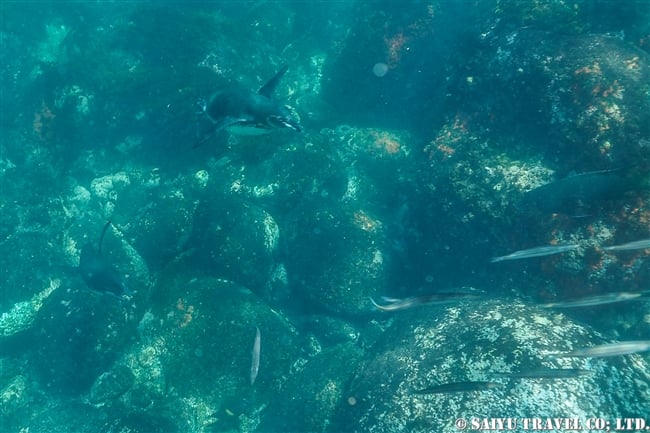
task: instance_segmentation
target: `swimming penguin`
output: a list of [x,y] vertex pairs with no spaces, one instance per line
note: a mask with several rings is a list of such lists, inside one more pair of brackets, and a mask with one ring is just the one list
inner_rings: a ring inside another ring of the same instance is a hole
[[213,93],[203,105],[199,115],[197,133],[199,141],[195,146],[196,147],[213,137],[219,132],[225,130],[238,135],[258,135],[268,133],[274,130],[287,128],[300,133],[301,128],[297,114],[292,108],[272,98],[272,95],[280,80],[289,67],[285,65],[265,84],[256,92],[251,91],[238,84],[231,85]]
[[78,269],[84,281],[90,289],[98,292],[107,293],[122,299],[123,295],[131,296],[132,292],[129,290],[118,271],[101,253],[102,242],[106,232],[111,223],[109,220],[103,227],[99,240],[97,249],[89,242],[82,248],[80,256],[80,261]]

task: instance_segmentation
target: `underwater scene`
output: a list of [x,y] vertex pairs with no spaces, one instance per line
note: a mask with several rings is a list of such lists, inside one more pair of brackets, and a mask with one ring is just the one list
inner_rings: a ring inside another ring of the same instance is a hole
[[0,431],[22,433],[212,433],[216,432],[441,433],[465,431],[650,431],[650,2],[643,0],[223,1],[1,1],[0,11]]

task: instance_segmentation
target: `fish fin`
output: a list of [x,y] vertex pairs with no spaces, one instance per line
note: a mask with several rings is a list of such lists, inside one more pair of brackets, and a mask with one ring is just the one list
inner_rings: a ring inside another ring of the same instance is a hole
[[192,144],[192,149],[196,149],[201,146],[206,142],[213,138],[213,137],[217,135],[216,131],[215,133],[207,134],[200,138]]
[[108,228],[111,224],[111,222],[109,219],[104,226],[101,233],[98,244],[98,249],[97,251],[100,256],[101,254],[101,250],[104,237],[106,232]]
[[275,90],[280,80],[286,72],[288,68],[288,65],[284,65],[278,72],[259,89],[258,93],[263,96],[270,98]]
[[192,149],[196,149],[208,141],[212,139],[228,127],[240,121],[241,120],[229,117],[223,119],[219,122],[215,123],[207,118],[199,118],[196,125],[196,135],[197,139],[192,146]]

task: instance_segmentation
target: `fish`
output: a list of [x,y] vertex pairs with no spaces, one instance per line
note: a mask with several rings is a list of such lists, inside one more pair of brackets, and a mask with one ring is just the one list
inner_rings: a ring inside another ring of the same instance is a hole
[[636,341],[627,341],[607,344],[584,348],[576,349],[566,353],[554,354],[547,356],[550,359],[573,357],[577,357],[598,358],[620,356],[650,351],[650,340],[638,340]]
[[256,327],[256,333],[255,337],[252,351],[252,355],[250,375],[250,379],[251,387],[255,383],[259,370],[260,359],[261,345],[261,335],[260,331],[258,327]]
[[197,133],[198,143],[193,147],[197,147],[223,130],[239,135],[258,135],[281,129],[289,129],[301,133],[300,119],[294,109],[272,98],[272,95],[280,80],[289,68],[285,64],[277,73],[256,92],[250,90],[238,84],[229,85],[213,93],[203,105],[201,110],[198,114]]
[[598,211],[600,204],[604,201],[619,199],[626,192],[632,190],[644,181],[639,179],[622,169],[609,169],[575,174],[541,186],[527,192],[518,206],[525,213],[560,213],[568,215],[585,216]]
[[412,391],[413,394],[423,395],[430,394],[453,393],[458,392],[465,392],[488,391],[503,386],[503,384],[497,382],[481,381],[474,382],[459,382],[447,383],[431,387]]
[[79,267],[77,269],[87,286],[93,291],[110,294],[119,298],[125,296],[131,296],[132,294],[123,279],[120,273],[107,258],[103,256],[101,250],[104,237],[108,227],[112,224],[109,220],[103,227],[96,250],[92,243],[87,243],[81,250]]
[[408,309],[419,306],[426,305],[438,305],[468,300],[473,300],[480,299],[480,296],[469,292],[444,292],[417,297],[411,297],[400,299],[382,297],[384,300],[388,302],[388,304],[380,305],[371,297],[369,298],[372,304],[378,309],[384,311],[396,311]]
[[650,239],[644,239],[640,240],[618,245],[610,246],[601,248],[605,251],[625,251],[641,249],[650,249]]
[[515,379],[547,379],[551,380],[558,379],[565,379],[582,377],[594,373],[590,370],[578,369],[569,368],[565,369],[543,368],[535,369],[518,372],[509,373],[501,372],[494,372],[493,374],[499,377]]
[[643,297],[649,294],[645,292],[634,293],[636,292],[614,292],[606,294],[591,296],[577,299],[554,302],[540,305],[543,308],[575,308],[610,304],[627,301]]
[[577,249],[580,246],[576,244],[562,244],[560,245],[553,245],[536,247],[524,250],[519,250],[507,255],[495,257],[491,259],[491,263],[509,260],[527,259],[528,258],[539,257],[557,254]]

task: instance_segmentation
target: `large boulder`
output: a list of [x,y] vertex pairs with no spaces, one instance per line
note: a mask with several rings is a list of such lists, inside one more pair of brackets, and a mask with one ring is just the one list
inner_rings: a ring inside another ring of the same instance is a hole
[[[397,314],[392,325],[370,351],[353,379],[347,394],[354,398],[340,405],[340,412],[329,431],[364,432],[440,432],[455,431],[454,421],[459,418],[486,417],[501,417],[507,413],[509,417],[552,416],[571,408],[571,416],[584,420],[605,413],[611,419],[645,413],[650,402],[650,366],[642,355],[598,359],[570,358],[551,359],[551,354],[604,343],[603,336],[561,315],[520,304],[494,301],[482,304],[461,305],[443,309],[429,307]],[[587,375],[566,379],[508,379],[502,373],[531,371],[540,368],[569,368],[589,370]],[[478,391],[432,393],[425,389],[453,382],[490,382],[495,384]]]
[[334,314],[354,314],[367,313],[372,308],[368,297],[377,296],[377,290],[387,286],[389,263],[386,252],[388,248],[385,228],[379,219],[362,208],[330,206],[297,208],[294,215],[296,224],[291,233],[287,233],[287,272],[290,286],[296,295],[296,299]]
[[136,319],[135,310],[133,306],[109,294],[92,292],[85,288],[72,288],[61,286],[44,301],[33,324],[31,354],[34,360],[34,371],[42,386],[55,395],[77,396],[81,393],[88,392],[95,379],[109,367],[119,356],[120,352],[130,345],[135,333]]

